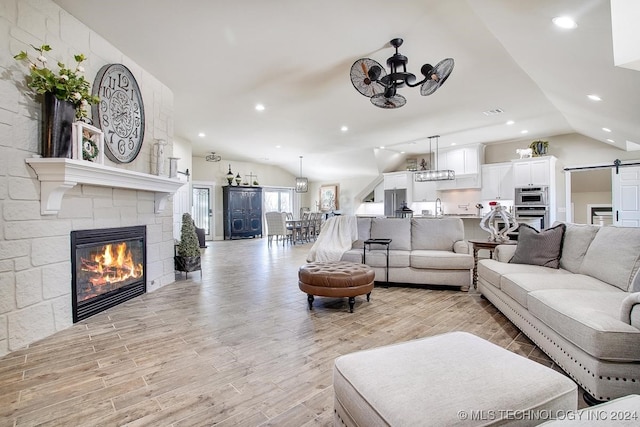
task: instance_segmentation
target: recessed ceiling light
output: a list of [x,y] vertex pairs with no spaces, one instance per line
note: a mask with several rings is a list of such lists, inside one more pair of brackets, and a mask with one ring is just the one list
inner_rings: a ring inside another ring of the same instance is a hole
[[279,148],[277,149],[281,148],[281,145],[276,145],[275,148]]
[[506,125],[513,125],[515,122],[516,121],[510,120],[506,122]]
[[611,132],[611,129],[604,127],[601,129],[606,132]]
[[552,22],[557,26],[564,29],[573,29],[577,28],[577,24],[573,18],[566,16],[560,16],[552,19]]
[[527,134],[528,132],[528,130],[523,130],[519,133],[523,134]]
[[346,126],[342,126],[340,130],[343,132],[346,132],[350,129]]
[[405,151],[400,151],[400,154],[405,154]]
[[265,106],[262,104],[256,104],[255,107],[256,110],[259,111],[263,111],[265,110]]
[[608,139],[605,141],[608,141],[610,143],[614,143],[616,142],[612,139]]
[[455,143],[451,143],[451,146],[455,146],[458,144],[454,142]]
[[591,95],[587,95],[590,100],[596,101],[600,101],[602,100],[599,96],[594,94],[589,94]]
[[206,136],[205,133],[201,132],[197,134],[199,135],[198,136],[202,138]]
[[382,149],[386,148],[383,146],[378,147],[381,149]]

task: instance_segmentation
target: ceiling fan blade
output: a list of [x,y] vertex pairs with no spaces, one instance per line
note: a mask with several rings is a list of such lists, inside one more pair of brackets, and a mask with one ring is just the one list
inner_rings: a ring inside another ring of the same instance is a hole
[[371,103],[376,106],[380,108],[387,109],[394,109],[402,107],[406,104],[406,99],[404,96],[397,94],[390,97],[386,97],[382,94],[378,94],[371,97]]
[[362,58],[355,61],[351,67],[350,74],[351,81],[355,89],[361,94],[370,98],[375,95],[384,92],[385,88],[378,80],[379,77],[386,75],[384,68],[376,61],[369,58]]
[[451,58],[446,58],[438,63],[436,66],[430,68],[430,64],[425,64],[420,71],[428,78],[421,86],[420,91],[421,95],[426,96],[433,94],[447,79],[453,70],[454,66],[454,60]]

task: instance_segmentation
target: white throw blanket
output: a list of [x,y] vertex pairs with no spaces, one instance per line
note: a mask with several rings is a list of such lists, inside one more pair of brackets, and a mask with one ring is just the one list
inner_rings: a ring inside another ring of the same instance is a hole
[[307,257],[307,262],[312,262],[316,261],[320,262],[339,261],[343,253],[351,248],[353,242],[357,240],[357,221],[355,216],[335,216],[330,218],[323,224],[322,229],[317,239],[311,249]]

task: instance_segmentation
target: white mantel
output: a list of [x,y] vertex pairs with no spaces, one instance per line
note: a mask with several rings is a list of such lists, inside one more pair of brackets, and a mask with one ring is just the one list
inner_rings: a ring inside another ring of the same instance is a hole
[[105,187],[130,189],[155,192],[155,212],[159,213],[164,209],[168,196],[176,192],[185,183],[175,179],[107,166],[83,160],[64,158],[29,158],[24,160],[34,169],[41,186],[41,215],[54,215],[59,212],[65,192],[78,184],[86,184]]

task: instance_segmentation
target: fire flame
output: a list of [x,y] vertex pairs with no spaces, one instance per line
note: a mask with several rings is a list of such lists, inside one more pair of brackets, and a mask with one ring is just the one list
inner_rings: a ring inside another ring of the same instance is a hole
[[125,242],[114,245],[110,244],[104,246],[104,251],[93,255],[89,260],[82,258],[82,270],[92,273],[93,277],[89,278],[89,282],[96,286],[120,282],[130,279],[142,277],[143,271],[143,267],[142,263],[135,264],[131,252],[128,248]]

